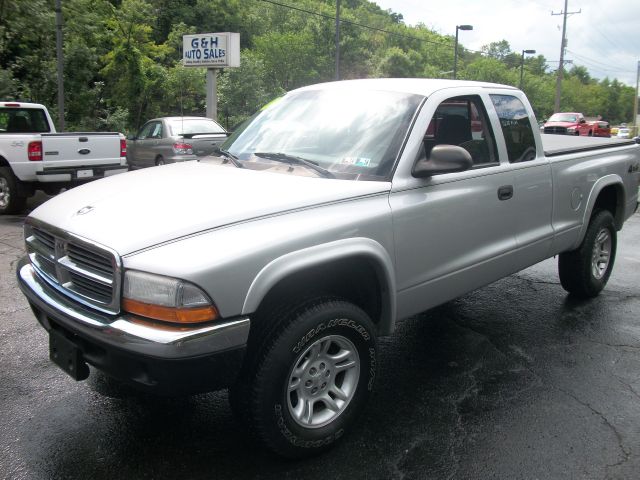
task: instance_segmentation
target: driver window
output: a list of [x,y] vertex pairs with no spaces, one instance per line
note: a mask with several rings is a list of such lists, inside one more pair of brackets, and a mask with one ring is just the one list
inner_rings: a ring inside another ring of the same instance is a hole
[[139,140],[143,140],[151,136],[151,132],[152,133],[155,126],[155,123],[148,123],[142,127],[137,137]]
[[454,97],[446,100],[439,105],[427,129],[424,139],[424,155],[428,156],[434,146],[444,144],[460,146],[469,152],[473,160],[474,166],[492,164],[497,163],[496,148],[493,134],[481,98],[477,96],[466,96],[462,97]]

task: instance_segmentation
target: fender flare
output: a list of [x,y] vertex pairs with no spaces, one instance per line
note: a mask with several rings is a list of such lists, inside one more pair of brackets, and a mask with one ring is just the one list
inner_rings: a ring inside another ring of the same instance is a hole
[[332,261],[357,257],[365,257],[373,262],[377,274],[378,280],[382,286],[381,293],[382,312],[378,328],[379,335],[389,335],[394,331],[396,316],[396,287],[393,263],[386,249],[380,243],[368,238],[358,237],[339,240],[306,248],[286,254],[271,261],[256,275],[248,290],[242,309],[242,315],[248,315],[256,311],[262,301],[271,289],[281,281],[291,275],[313,267],[320,266]]
[[[598,179],[594,184],[589,194],[583,217],[582,226],[576,242],[571,249],[576,249],[580,246],[588,228],[590,219],[597,199],[600,194],[606,187],[613,186],[620,187],[623,191],[623,199],[624,197],[624,184],[622,178],[616,174],[610,174]],[[618,211],[615,220],[616,226],[620,225],[625,213],[624,211],[625,207],[624,202],[617,204]]]

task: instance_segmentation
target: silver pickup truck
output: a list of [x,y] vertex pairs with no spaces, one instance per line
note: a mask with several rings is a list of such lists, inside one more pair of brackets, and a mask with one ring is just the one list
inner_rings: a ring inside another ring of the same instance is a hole
[[363,407],[376,378],[378,336],[391,335],[397,322],[558,254],[561,284],[572,296],[595,297],[605,286],[614,265],[617,232],[638,207],[640,147],[633,142],[601,138],[541,137],[529,103],[521,90],[501,85],[442,80],[380,79],[328,83],[292,91],[236,130],[215,157],[115,176],[66,192],[35,209],[25,220],[26,256],[17,268],[18,281],[39,322],[50,334],[50,358],[76,380],[87,378],[90,365],[113,377],[164,394],[230,387],[230,401],[238,419],[263,446],[283,456],[299,457],[325,450],[345,433]]

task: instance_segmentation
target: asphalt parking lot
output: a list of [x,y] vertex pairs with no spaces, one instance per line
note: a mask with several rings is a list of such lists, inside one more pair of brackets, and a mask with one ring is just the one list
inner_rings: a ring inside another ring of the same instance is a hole
[[158,398],[135,393],[94,372],[88,381],[77,383],[48,361],[48,342],[15,282],[15,266],[23,253],[21,226],[25,216],[0,216],[0,477],[10,479],[298,479],[639,479],[640,471],[640,214],[634,215],[620,233],[616,266],[606,290],[595,300],[572,301],[559,286],[555,260],[549,260],[419,316],[402,321],[395,335],[381,340],[380,367],[376,390],[360,423],[335,449],[320,457],[304,461],[283,461],[261,452],[246,443],[233,418],[224,391],[185,398]]

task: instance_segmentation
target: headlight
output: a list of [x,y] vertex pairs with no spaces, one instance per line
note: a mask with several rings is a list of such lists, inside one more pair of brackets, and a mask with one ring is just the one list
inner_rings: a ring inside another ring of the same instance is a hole
[[567,132],[570,133],[575,133],[576,129],[576,127],[569,127],[568,129],[567,127]]
[[198,323],[211,321],[217,319],[219,315],[217,309],[207,295],[198,287],[188,282],[178,279],[130,270],[125,271],[122,305],[122,309],[132,314],[163,321],[177,323]]

